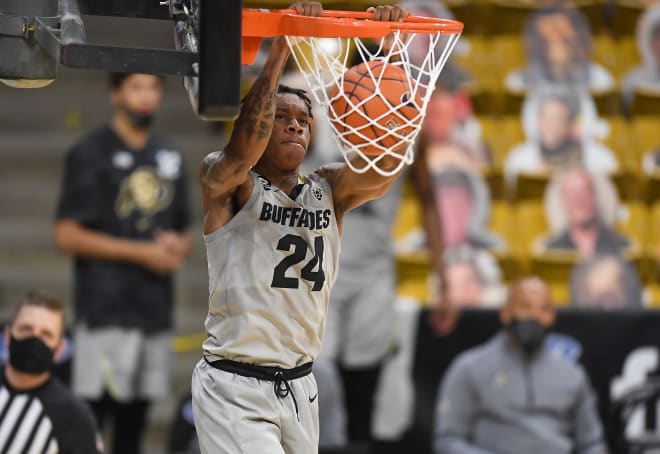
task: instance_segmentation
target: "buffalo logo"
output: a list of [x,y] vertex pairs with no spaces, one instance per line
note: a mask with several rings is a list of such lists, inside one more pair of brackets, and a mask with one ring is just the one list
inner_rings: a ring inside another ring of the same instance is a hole
[[272,190],[272,185],[270,181],[266,178],[261,176],[258,176],[258,178],[264,189],[264,190],[268,191]]
[[169,206],[173,198],[173,186],[171,182],[160,179],[152,167],[139,167],[122,181],[117,199],[115,203],[115,209],[119,219],[126,219],[135,212],[139,215],[134,225],[138,231],[146,231],[151,225],[151,219],[155,214]]
[[313,196],[319,201],[321,201],[323,197],[323,190],[319,187],[314,187],[312,191]]

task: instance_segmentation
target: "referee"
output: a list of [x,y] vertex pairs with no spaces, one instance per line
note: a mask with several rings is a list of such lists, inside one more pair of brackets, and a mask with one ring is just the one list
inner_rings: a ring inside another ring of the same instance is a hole
[[4,332],[5,342],[9,350],[9,363],[4,367],[0,367],[0,453],[47,454],[99,454],[102,450],[91,411],[80,401],[71,394],[69,390],[50,373],[51,368],[64,349],[63,335],[64,327],[64,307],[59,301],[43,294],[29,293],[17,307],[12,318],[11,324]]

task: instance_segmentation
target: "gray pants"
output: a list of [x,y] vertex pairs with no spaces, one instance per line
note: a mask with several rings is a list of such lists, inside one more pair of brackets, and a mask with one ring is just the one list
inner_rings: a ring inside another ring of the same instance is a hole
[[154,400],[167,397],[170,392],[172,354],[171,349],[171,333],[164,332],[147,335],[137,328],[107,327],[91,329],[80,323],[75,330],[75,347],[73,365],[73,389],[78,396],[93,400],[101,399],[105,390],[118,402],[130,402],[135,399]]
[[291,389],[289,396],[280,398],[275,393],[273,382],[239,375],[214,368],[203,359],[197,363],[192,375],[192,396],[194,421],[202,454],[312,454],[318,452],[319,427],[318,412],[318,389],[312,374],[288,382]]

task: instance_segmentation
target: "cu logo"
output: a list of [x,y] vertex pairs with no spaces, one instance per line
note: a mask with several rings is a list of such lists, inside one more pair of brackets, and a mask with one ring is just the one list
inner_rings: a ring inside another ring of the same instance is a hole
[[[647,381],[649,375],[658,370],[658,351],[656,347],[648,346],[644,346],[636,349],[629,353],[624,362],[621,376],[615,377],[612,381],[610,387],[610,394],[613,401],[621,398],[633,389],[638,387]],[[636,408],[627,421],[625,432],[626,437],[631,438],[639,436],[646,432],[646,409],[643,404]],[[660,414],[656,405],[656,420],[659,420]]]

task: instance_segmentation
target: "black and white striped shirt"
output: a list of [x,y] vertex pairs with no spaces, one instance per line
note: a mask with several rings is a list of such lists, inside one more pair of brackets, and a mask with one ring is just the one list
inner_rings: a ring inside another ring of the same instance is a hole
[[70,391],[56,379],[52,378],[42,386],[28,391],[19,391],[12,389],[5,379],[4,369],[0,368],[0,454],[97,454],[96,437],[96,427],[90,411],[81,402],[71,395]]

